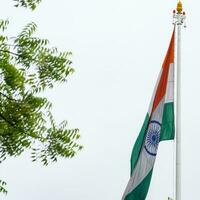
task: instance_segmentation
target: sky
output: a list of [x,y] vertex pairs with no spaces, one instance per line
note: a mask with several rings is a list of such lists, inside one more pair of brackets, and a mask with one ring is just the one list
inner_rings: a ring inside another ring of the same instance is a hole
[[[54,106],[53,111],[57,122],[67,119],[70,128],[79,128],[81,136],[80,142],[85,148],[72,159],[62,159],[46,167],[39,163],[32,163],[28,152],[17,158],[9,158],[0,165],[0,178],[8,183],[8,196],[0,195],[1,200],[109,200],[117,200],[121,199],[130,175],[130,159],[131,151],[146,114],[156,80],[166,52],[173,29],[172,22],[172,12],[176,5],[176,0],[166,0],[143,1],[129,0],[76,0],[72,1],[66,0],[44,0],[34,12],[20,8],[14,8],[12,1],[5,0],[1,2],[0,13],[1,18],[10,20],[9,30],[10,34],[15,35],[28,23],[32,21],[36,22],[38,26],[36,36],[50,39],[51,46],[56,46],[61,50],[68,50],[73,52],[73,65],[75,69],[75,73],[69,77],[67,84],[60,85],[46,93],[47,97],[51,100]],[[198,146],[200,139],[198,124],[200,117],[199,111],[200,93],[200,64],[199,60],[200,44],[199,12],[200,2],[192,0],[188,1],[183,0],[183,4],[187,19],[187,28],[182,30],[181,69],[181,104],[182,108],[181,112],[182,158],[182,200],[195,199],[199,198],[200,159]],[[173,178],[174,174],[174,141],[168,141],[160,144],[147,200],[166,200],[168,196],[173,196],[174,188]]]

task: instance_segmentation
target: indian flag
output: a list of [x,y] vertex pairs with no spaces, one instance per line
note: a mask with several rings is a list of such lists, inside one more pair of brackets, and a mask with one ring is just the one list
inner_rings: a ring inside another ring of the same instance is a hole
[[141,130],[133,148],[131,158],[131,176],[122,198],[122,200],[145,200],[149,187],[157,152],[158,146],[160,141],[174,139],[174,75],[174,39],[175,35],[174,30],[173,32],[169,47],[164,61],[158,79],[146,117]]

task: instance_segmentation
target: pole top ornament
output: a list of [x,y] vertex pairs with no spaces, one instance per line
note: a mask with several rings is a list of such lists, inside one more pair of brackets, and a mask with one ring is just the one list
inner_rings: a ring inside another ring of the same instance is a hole
[[183,9],[182,4],[182,2],[180,0],[177,4],[177,9],[176,9],[179,14],[181,14]]
[[179,0],[177,4],[177,6],[176,10],[173,10],[173,24],[176,25],[184,25],[185,28],[186,26],[186,21],[185,23],[186,15],[186,14],[183,10],[183,8],[181,0]]

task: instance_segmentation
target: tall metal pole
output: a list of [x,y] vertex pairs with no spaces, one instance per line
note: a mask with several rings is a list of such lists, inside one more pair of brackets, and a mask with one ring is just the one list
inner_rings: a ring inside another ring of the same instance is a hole
[[[176,78],[176,94],[176,117],[176,200],[181,200],[181,24],[177,23],[177,63],[176,67],[177,67],[176,73],[177,71]],[[178,15],[180,15],[179,13]],[[179,17],[180,19],[180,16]]]
[[178,10],[174,11],[174,17],[173,15],[174,21],[174,23],[176,27],[176,53],[177,57],[176,58],[176,176],[175,183],[176,181],[175,194],[175,200],[181,200],[181,30],[183,23],[185,27],[185,12],[182,12],[182,4],[180,0],[177,5],[177,9]]

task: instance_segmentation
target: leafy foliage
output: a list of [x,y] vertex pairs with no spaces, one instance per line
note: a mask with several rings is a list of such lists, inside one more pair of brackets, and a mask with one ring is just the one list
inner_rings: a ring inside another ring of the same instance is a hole
[[66,129],[67,124],[66,120],[57,126],[51,112],[52,104],[45,97],[41,97],[41,92],[49,88],[53,88],[56,82],[66,82],[68,75],[74,72],[74,70],[71,66],[72,63],[70,59],[71,52],[58,52],[57,48],[48,48],[49,41],[45,39],[42,39],[32,36],[36,30],[36,24],[32,23],[28,24],[17,37],[10,39],[6,36],[4,34],[8,24],[8,21],[0,21],[0,29],[2,32],[0,39],[0,162],[6,159],[7,156],[19,156],[26,149],[32,149],[32,161],[41,160],[45,166],[51,161],[57,161],[58,156],[65,157],[73,157],[77,151],[83,147],[75,142],[80,137],[78,129]]
[[27,8],[31,8],[29,9],[34,10],[36,7],[42,0],[13,0],[16,2],[15,7],[19,7],[19,6]]
[[6,186],[6,182],[0,180],[0,193],[1,193],[7,194],[7,190],[3,187]]
[[[20,156],[28,148],[31,152],[32,161],[40,161],[46,166],[50,161],[55,162],[59,157],[70,158],[74,156],[83,147],[76,142],[80,137],[78,129],[68,129],[66,120],[57,126],[51,112],[52,105],[47,98],[42,97],[42,92],[46,90],[54,87],[55,83],[63,83],[67,81],[68,75],[72,74],[74,70],[71,66],[72,62],[70,59],[72,52],[59,52],[57,48],[49,48],[49,40],[40,38],[33,36],[37,28],[36,23],[29,23],[21,32],[17,37],[7,37],[6,30],[9,24],[9,20],[0,20],[0,163],[10,156]],[[43,0],[15,0],[15,7],[24,7],[33,10]],[[8,194],[5,188],[6,183],[0,180],[0,193]]]

